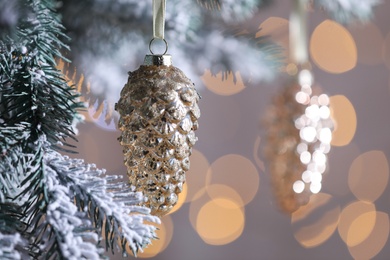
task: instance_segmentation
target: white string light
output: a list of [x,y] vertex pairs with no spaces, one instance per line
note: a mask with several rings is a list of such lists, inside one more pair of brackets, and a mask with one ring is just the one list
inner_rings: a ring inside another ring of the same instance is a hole
[[298,75],[298,81],[302,89],[296,94],[296,101],[301,104],[306,106],[305,113],[295,120],[295,127],[299,130],[301,141],[297,146],[297,153],[299,154],[301,163],[307,165],[307,170],[302,173],[302,180],[298,180],[294,183],[293,188],[296,193],[300,193],[304,191],[303,187],[307,186],[312,193],[318,193],[321,189],[322,175],[325,171],[327,162],[328,161],[327,156],[330,150],[330,143],[332,139],[332,134],[333,122],[331,118],[329,106],[329,98],[326,94],[316,95],[312,95],[312,85],[314,81],[312,74],[309,70],[301,70]]

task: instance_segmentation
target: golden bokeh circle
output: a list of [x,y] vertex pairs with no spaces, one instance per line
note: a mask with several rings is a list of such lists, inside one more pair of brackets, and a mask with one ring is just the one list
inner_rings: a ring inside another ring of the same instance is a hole
[[355,134],[357,126],[357,118],[355,110],[353,105],[346,96],[342,95],[335,95],[330,97],[330,106],[332,117],[335,122],[335,128],[332,134],[332,138],[331,145],[338,146],[344,146],[349,144],[352,140]]
[[[154,223],[144,222],[147,224],[152,224],[157,226],[158,230],[156,230],[156,234],[158,238],[158,239],[153,240],[151,246],[150,244],[147,248],[143,249],[143,252],[139,252],[137,256],[140,258],[151,258],[164,251],[172,240],[174,226],[173,223],[171,216],[167,215],[162,218],[161,219],[161,224],[158,225]],[[128,253],[132,254],[132,253],[128,251]]]
[[[319,193],[311,196],[308,204],[299,208],[299,209],[292,214],[291,218],[291,222],[295,231],[294,232],[294,237],[303,247],[308,248],[316,247],[327,241],[333,234],[337,228],[339,217],[341,210],[338,205],[335,206],[330,204],[332,197],[331,195],[323,193]],[[321,212],[321,217],[316,217],[319,211]]]
[[240,195],[243,201],[244,205],[248,204],[255,196],[259,188],[259,182],[260,180],[258,172],[254,164],[247,158],[237,154],[229,154],[221,157],[212,163],[207,173],[207,185],[218,184],[223,184],[228,186],[232,188],[237,191]]
[[383,193],[387,187],[389,179],[389,166],[388,161],[385,154],[381,151],[374,150],[362,154],[357,157],[353,162],[349,170],[348,181],[349,187],[352,192],[359,200],[363,200],[373,202],[379,198]]
[[181,193],[179,194],[177,203],[176,204],[168,213],[168,215],[173,213],[180,209],[184,203],[185,203],[188,191],[188,186],[186,181],[183,186],[183,189]]
[[372,230],[368,237],[362,242],[355,246],[349,246],[349,251],[351,255],[354,259],[373,259],[385,246],[388,240],[390,230],[389,217],[387,213],[378,211],[376,213],[375,225]]
[[213,200],[217,202],[219,198],[223,198],[228,199],[234,202],[236,206],[243,207],[244,203],[241,197],[237,191],[230,187],[222,184],[213,184],[206,187],[207,193],[211,200]]
[[340,236],[345,243],[349,246],[354,246],[362,242],[369,237],[375,225],[376,217],[376,208],[374,204],[369,202],[361,201],[355,201],[344,208],[341,213],[338,227],[338,231]]
[[375,211],[370,211],[362,214],[356,217],[350,224],[349,231],[347,234],[347,243],[349,247],[352,247],[358,245],[364,241],[366,239],[367,239],[373,230],[375,225],[377,212]]
[[[212,75],[211,70],[206,70],[201,79],[206,87],[211,91],[216,94],[224,96],[228,96],[236,94],[240,92],[246,88],[239,72],[234,73],[230,72],[225,75],[221,72],[217,73],[216,75]],[[234,75],[236,77],[236,81],[234,80]]]
[[197,232],[204,242],[211,245],[224,245],[232,242],[238,238],[242,234],[245,223],[245,214],[243,209],[233,201],[225,198],[217,198],[210,201],[203,205],[197,216],[196,225]]
[[326,20],[318,25],[311,36],[310,43],[310,53],[313,60],[318,67],[325,71],[332,73],[343,73],[352,69],[356,66],[357,60],[357,48],[354,40],[351,34],[346,28],[334,21],[330,20]]
[[299,221],[303,220],[307,217],[315,210],[327,204],[332,198],[333,197],[329,194],[323,193],[318,193],[310,196],[309,202],[307,204],[302,206],[295,211],[291,214],[291,222],[292,224]]
[[[201,190],[205,191],[204,188],[206,185],[206,179],[207,171],[209,167],[209,162],[202,152],[194,148],[190,157],[190,168],[186,175],[187,190],[187,194],[185,202],[189,202],[198,198],[194,196]],[[198,197],[201,195],[202,194],[198,194]]]
[[189,209],[189,219],[192,227],[195,231],[197,230],[196,227],[197,218],[199,211],[206,203],[210,201],[210,197],[208,195],[206,187],[204,187],[195,194],[194,197],[197,199],[192,201],[191,201]]

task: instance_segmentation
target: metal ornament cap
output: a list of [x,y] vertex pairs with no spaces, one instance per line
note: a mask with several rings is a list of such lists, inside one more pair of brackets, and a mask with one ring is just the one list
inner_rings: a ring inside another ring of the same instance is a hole
[[172,64],[172,56],[168,54],[160,55],[148,55],[150,54],[146,55],[144,61],[144,65],[148,65],[149,66],[153,65],[158,66],[171,66]]

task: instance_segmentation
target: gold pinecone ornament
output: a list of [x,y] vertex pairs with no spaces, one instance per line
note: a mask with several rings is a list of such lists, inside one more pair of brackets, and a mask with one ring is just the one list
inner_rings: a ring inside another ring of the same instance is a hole
[[143,193],[145,200],[143,205],[150,208],[153,215],[161,216],[169,212],[177,202],[179,193],[183,190],[183,185],[185,181],[185,172],[189,170],[190,164],[189,156],[192,152],[192,147],[197,140],[194,132],[198,127],[198,119],[201,113],[198,106],[199,96],[192,82],[186,77],[182,71],[171,64],[171,55],[146,55],[144,64],[134,72],[129,72],[128,82],[121,91],[120,98],[115,108],[120,114],[118,126],[122,133],[118,139],[123,148],[124,158],[130,183],[135,186],[136,190]]
[[328,154],[331,148],[331,144],[333,124],[329,106],[329,97],[325,94],[321,94],[320,88],[315,85],[312,73],[306,69],[302,69],[296,76],[291,85],[283,89],[280,94],[275,97],[267,115],[266,124],[268,130],[267,137],[267,143],[265,154],[269,163],[269,170],[271,174],[272,186],[278,203],[281,209],[288,213],[292,213],[300,207],[308,202],[311,194],[315,194],[321,191],[323,176],[327,169],[328,161]]
[[295,101],[295,95],[299,90],[299,86],[294,80],[292,84],[283,88],[280,93],[273,98],[272,103],[267,112],[265,120],[265,125],[267,129],[267,145],[265,148],[265,156],[269,164],[269,171],[271,175],[271,185],[277,202],[281,210],[290,214],[309,201],[310,192],[305,191],[299,194],[293,191],[293,185],[296,181],[301,179],[302,172],[305,172],[305,166],[301,162],[299,156],[297,156],[297,146],[300,142],[300,137],[299,132],[294,125],[294,120],[304,113],[304,106]]

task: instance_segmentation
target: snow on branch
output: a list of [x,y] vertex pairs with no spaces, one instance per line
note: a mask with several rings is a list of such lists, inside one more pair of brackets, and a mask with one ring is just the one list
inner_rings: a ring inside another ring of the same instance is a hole
[[47,163],[50,167],[56,171],[61,182],[67,185],[74,197],[77,207],[82,211],[87,212],[93,226],[102,232],[103,237],[106,241],[106,249],[111,248],[112,252],[115,247],[121,247],[124,252],[128,245],[134,254],[152,242],[150,241],[156,237],[155,231],[156,226],[144,224],[144,220],[156,223],[161,223],[157,217],[149,215],[150,209],[136,205],[142,200],[142,194],[133,192],[126,182],[118,182],[119,176],[104,176],[104,171],[96,169],[95,165],[85,164],[83,160],[79,159],[72,159],[62,155],[54,151],[50,151],[50,159]]
[[315,0],[315,4],[323,7],[329,14],[332,18],[339,22],[344,23],[349,23],[355,21],[355,20],[363,22],[367,21],[371,19],[373,15],[373,8],[377,5],[381,3],[381,0],[363,0],[365,1],[359,0]]
[[[273,79],[278,67],[282,65],[281,48],[264,37],[256,39],[255,34],[246,34],[236,35],[230,32],[224,33],[215,31],[202,37],[199,43],[193,46],[200,49],[191,50],[195,52],[203,50],[208,58],[207,60],[198,55],[192,59],[196,67],[201,67],[210,69],[213,74],[217,74],[221,71],[225,76],[230,72],[240,72],[243,79],[256,82],[257,80],[269,81]],[[221,59],[225,61],[222,63],[217,61]]]
[[47,252],[47,257],[52,257],[56,255],[61,258],[70,259],[99,259],[104,250],[96,246],[99,237],[94,233],[89,231],[91,230],[90,222],[86,220],[85,215],[79,212],[77,208],[73,203],[70,189],[60,183],[58,174],[55,168],[50,167],[50,162],[52,159],[52,154],[49,149],[45,154],[44,161],[46,167],[44,167],[44,175],[43,188],[46,205],[46,213],[40,228],[47,228],[46,234],[42,233],[44,237],[48,235],[46,243],[54,243],[50,248],[55,250]]
[[22,215],[22,211],[20,207],[13,203],[5,202],[0,204],[0,259],[27,259],[29,254],[26,248],[27,242],[22,233],[26,226],[24,222],[20,221]]
[[218,11],[224,21],[241,21],[252,16],[265,1],[263,0],[195,0],[203,7],[209,9]]
[[0,231],[0,259],[18,260],[25,259],[27,255],[22,253],[20,249],[24,247],[27,243],[26,242],[21,236],[19,233],[11,234],[4,234]]
[[4,202],[8,198],[14,198],[19,193],[20,187],[20,179],[25,173],[25,169],[29,167],[29,163],[31,160],[31,155],[23,153],[22,145],[19,145],[29,138],[30,134],[29,128],[30,124],[24,122],[13,126],[0,126],[0,157],[1,161],[0,166],[0,202]]

